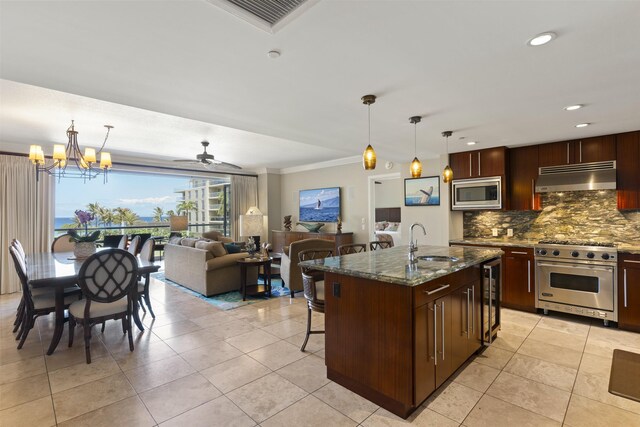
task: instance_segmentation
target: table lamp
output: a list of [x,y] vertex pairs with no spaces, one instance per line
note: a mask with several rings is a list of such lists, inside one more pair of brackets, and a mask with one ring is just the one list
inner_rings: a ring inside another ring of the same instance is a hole
[[245,215],[239,215],[239,221],[240,235],[246,237],[253,237],[258,249],[260,246],[260,237],[263,227],[263,213],[256,207],[254,206],[249,208]]
[[179,232],[188,230],[188,217],[186,216],[170,216],[169,220],[170,226],[170,231],[173,232]]

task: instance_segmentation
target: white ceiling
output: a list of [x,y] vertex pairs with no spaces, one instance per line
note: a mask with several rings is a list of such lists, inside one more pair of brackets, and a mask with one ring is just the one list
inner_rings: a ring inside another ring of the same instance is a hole
[[[34,141],[44,144],[65,141],[64,132],[71,118],[75,119],[81,145],[100,145],[105,122],[115,126],[109,144],[111,150],[183,158],[200,152],[199,140],[210,138],[216,158],[251,169],[287,167],[361,154],[367,142],[367,112],[359,97],[371,93],[380,97],[372,107],[372,143],[381,158],[408,162],[413,156],[413,130],[407,119],[414,115],[426,116],[418,126],[418,157],[433,157],[445,151],[440,131],[452,129],[451,152],[468,149],[459,138],[479,141],[478,148],[501,145],[510,146],[567,139],[640,129],[640,24],[640,1],[352,1],[322,0],[277,32],[269,35],[206,1],[0,1],[0,77],[5,80],[0,87],[0,142],[26,145]],[[536,48],[526,46],[527,39],[542,31],[556,31],[559,37],[548,45]],[[565,113],[563,106],[583,102],[587,108]],[[272,49],[279,49],[283,55],[274,61],[265,54]],[[576,130],[575,123],[592,122],[592,126]]]

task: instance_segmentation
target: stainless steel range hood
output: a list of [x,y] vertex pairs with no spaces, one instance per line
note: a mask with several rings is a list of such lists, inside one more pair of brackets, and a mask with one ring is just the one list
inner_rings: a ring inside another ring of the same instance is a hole
[[539,176],[536,181],[535,192],[555,192],[616,189],[616,161],[601,162],[573,164],[559,166],[539,167]]

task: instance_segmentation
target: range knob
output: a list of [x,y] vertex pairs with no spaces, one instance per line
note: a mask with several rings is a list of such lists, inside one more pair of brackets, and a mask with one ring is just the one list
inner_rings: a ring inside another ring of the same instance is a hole
[[572,251],[571,254],[572,257],[577,257],[579,256],[579,252],[577,251]]
[[556,250],[553,251],[553,255],[556,256],[558,256],[560,253],[560,251],[556,249]]
[[541,255],[545,255],[547,254],[547,250],[545,249],[541,249],[540,251],[539,249],[539,254]]
[[586,256],[591,259],[594,258],[595,254],[592,252],[588,252]]
[[602,259],[607,260],[611,257],[610,256],[608,253],[604,253],[603,255],[602,253]]

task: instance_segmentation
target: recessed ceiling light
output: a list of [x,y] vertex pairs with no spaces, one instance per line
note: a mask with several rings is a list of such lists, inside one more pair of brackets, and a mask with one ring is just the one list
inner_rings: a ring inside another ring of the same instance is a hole
[[556,33],[552,32],[546,32],[539,34],[534,37],[526,43],[530,46],[540,46],[548,43],[557,37]]
[[564,110],[568,111],[572,111],[577,110],[583,107],[585,105],[581,104],[574,104],[576,105],[571,105],[564,107]]
[[586,127],[590,125],[590,123],[581,123],[574,126],[577,128],[581,128]]
[[465,144],[470,145],[475,145],[476,143],[476,141],[469,141]]
[[279,58],[281,54],[280,51],[276,50],[272,50],[267,53],[267,54],[269,58],[274,59]]

